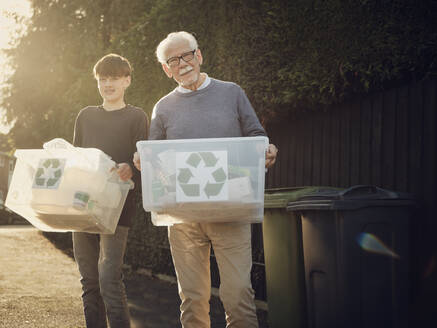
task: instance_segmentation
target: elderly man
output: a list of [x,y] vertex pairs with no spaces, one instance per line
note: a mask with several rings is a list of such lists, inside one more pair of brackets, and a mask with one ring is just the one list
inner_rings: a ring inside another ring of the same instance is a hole
[[[157,57],[168,77],[173,79],[178,83],[178,87],[158,101],[153,110],[149,139],[177,139],[264,136],[265,132],[243,90],[234,83],[217,80],[200,71],[203,58],[195,38],[187,32],[176,32],[168,35],[158,46],[156,52]],[[187,223],[170,226],[168,233],[172,256],[178,281],[179,293],[181,300],[181,323],[184,328],[210,328],[209,303],[211,287],[210,274],[210,249],[212,244],[218,265],[221,280],[220,297],[225,308],[227,327],[240,328],[258,327],[258,323],[254,301],[254,292],[251,285],[250,274],[252,265],[251,242],[251,229],[249,223]],[[266,153],[266,167],[272,166],[276,160],[277,148],[271,144]],[[137,153],[134,159],[135,167],[141,169]]]

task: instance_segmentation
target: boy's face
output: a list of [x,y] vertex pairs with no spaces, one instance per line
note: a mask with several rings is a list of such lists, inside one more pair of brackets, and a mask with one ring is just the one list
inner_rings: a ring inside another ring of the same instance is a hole
[[98,76],[97,81],[99,92],[101,96],[106,103],[116,103],[120,101],[123,101],[125,89],[130,85],[131,80],[130,76],[119,77],[107,76]]

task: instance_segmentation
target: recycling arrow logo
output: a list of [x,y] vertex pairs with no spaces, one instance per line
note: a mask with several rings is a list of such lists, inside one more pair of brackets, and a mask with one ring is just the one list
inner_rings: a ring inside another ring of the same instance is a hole
[[210,201],[227,200],[228,196],[227,179],[228,175],[227,168],[227,151],[213,151],[209,152],[176,152],[176,167],[177,171],[176,182],[176,202],[191,202]]
[[56,189],[59,187],[60,181],[64,171],[65,163],[66,159],[50,158],[46,159],[41,159],[36,170],[32,188],[37,189]]

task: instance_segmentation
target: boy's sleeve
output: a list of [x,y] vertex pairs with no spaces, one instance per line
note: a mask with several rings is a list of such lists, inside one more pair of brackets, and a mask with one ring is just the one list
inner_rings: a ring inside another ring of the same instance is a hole
[[[139,141],[148,139],[149,124],[148,120],[147,115],[142,109],[138,118],[135,122],[136,126],[134,132],[135,130],[133,141],[135,149],[136,149],[136,143]],[[140,173],[134,166],[132,161],[127,162],[130,166],[132,170],[133,174],[133,179],[135,183],[135,184],[139,183]]]
[[147,140],[148,136],[149,124],[148,120],[147,115],[144,111],[141,111],[141,113],[140,117],[137,121],[136,123],[137,123],[136,133],[134,137],[135,139],[135,143],[138,141],[143,140]]
[[76,118],[74,128],[73,141],[73,145],[76,147],[81,147],[82,143],[82,136],[81,129],[82,131],[81,125],[81,121],[80,116],[81,118],[81,113],[80,111]]

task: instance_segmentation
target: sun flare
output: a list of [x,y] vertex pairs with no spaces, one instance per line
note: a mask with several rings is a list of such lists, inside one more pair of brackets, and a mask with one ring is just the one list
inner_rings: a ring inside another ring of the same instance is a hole
[[15,16],[25,17],[29,17],[31,12],[30,2],[27,0],[2,0],[0,3],[0,49],[4,49],[10,47],[10,42],[14,36],[17,34],[22,27],[15,19]]
[[[31,6],[29,0],[1,0],[0,3],[0,89],[12,72],[8,65],[6,56],[2,50],[10,48],[13,44],[13,40],[17,38],[24,30],[23,21],[15,19],[18,17],[29,18],[31,15]],[[3,112],[0,107],[0,133],[7,133],[10,127],[3,125]]]

